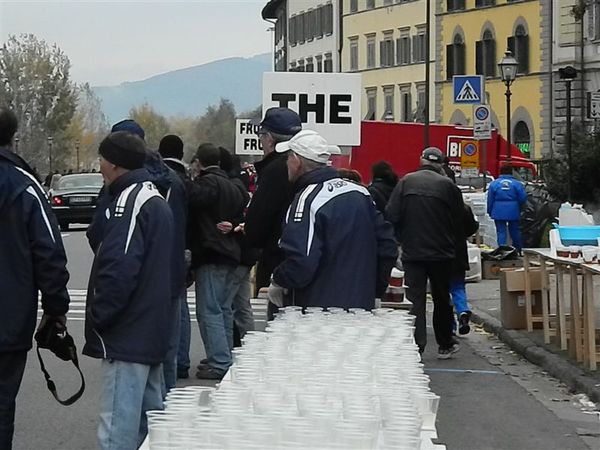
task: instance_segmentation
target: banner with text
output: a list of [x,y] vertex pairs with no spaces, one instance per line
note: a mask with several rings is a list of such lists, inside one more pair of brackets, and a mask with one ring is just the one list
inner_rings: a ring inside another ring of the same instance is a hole
[[360,145],[361,115],[361,74],[281,72],[272,72],[263,74],[263,117],[265,111],[272,107],[287,107],[295,111],[300,115],[304,129],[309,129],[319,132],[331,145]]
[[259,128],[258,121],[252,121],[249,119],[237,119],[236,122],[235,145],[235,154],[240,155],[255,155],[262,156],[263,152],[258,134],[257,135]]

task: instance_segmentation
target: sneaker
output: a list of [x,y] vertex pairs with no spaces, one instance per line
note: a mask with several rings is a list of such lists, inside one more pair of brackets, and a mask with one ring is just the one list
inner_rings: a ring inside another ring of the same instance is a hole
[[208,366],[208,359],[205,358],[204,360],[203,358],[197,366],[197,369],[201,369],[207,366]]
[[471,313],[472,312],[468,311],[460,314],[458,319],[459,325],[458,331],[460,335],[465,335],[469,333],[470,331],[470,326],[469,324]]
[[198,370],[195,376],[199,379],[216,380],[222,380],[226,372],[209,366],[204,366]]
[[177,379],[187,379],[189,378],[189,374],[188,369],[178,369],[177,372]]
[[445,348],[439,347],[438,352],[437,358],[440,359],[448,359],[452,358],[452,355],[458,352],[460,349],[459,345],[457,343],[453,343],[449,348]]

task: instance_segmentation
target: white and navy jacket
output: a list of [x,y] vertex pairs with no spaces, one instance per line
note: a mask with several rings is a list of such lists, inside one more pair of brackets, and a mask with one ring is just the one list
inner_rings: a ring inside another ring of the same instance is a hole
[[324,167],[305,174],[297,182],[297,193],[289,209],[279,245],[285,254],[285,260],[274,270],[273,279],[279,285],[292,290],[292,300],[294,304],[302,306],[342,307],[346,308],[359,307],[373,309],[375,298],[382,295],[388,284],[390,272],[397,258],[397,249],[392,227],[377,210],[370,195],[365,187],[339,178],[335,169]]
[[42,308],[46,314],[57,316],[67,314],[69,298],[66,286],[69,278],[66,268],[66,257],[57,222],[41,186],[26,163],[7,148],[0,147],[0,345],[0,353],[27,350],[31,348],[32,338],[36,323],[38,303],[38,291],[41,292]]
[[149,181],[150,176],[146,169],[138,169],[121,176],[108,187],[112,202],[101,212],[108,219],[104,226],[99,228],[103,236],[93,236],[100,243],[96,251],[89,283],[87,298],[85,331],[86,341],[83,353],[89,356],[152,365],[161,363],[166,355],[172,324],[171,315],[175,296],[171,295],[171,271],[163,268],[171,262],[173,242],[173,218],[170,208],[153,183]]

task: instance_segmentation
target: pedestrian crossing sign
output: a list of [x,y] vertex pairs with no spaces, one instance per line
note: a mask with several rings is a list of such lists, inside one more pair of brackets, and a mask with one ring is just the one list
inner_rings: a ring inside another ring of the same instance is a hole
[[477,75],[471,75],[465,76],[462,75],[458,76],[453,76],[453,96],[455,104],[478,104],[485,103],[484,98],[484,81],[483,76]]

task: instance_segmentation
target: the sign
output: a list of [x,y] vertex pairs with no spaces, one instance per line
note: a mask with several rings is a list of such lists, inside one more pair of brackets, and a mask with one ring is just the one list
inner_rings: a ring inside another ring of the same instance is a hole
[[319,132],[331,145],[360,145],[361,113],[361,74],[280,72],[272,72],[263,74],[263,114],[270,107],[287,107],[295,111],[300,115],[304,129],[309,129]]
[[236,122],[235,145],[235,154],[240,155],[256,155],[263,156],[263,150],[260,143],[260,139],[257,134],[260,127],[259,127],[258,123],[254,124],[248,119],[237,119]]
[[462,170],[469,169],[479,169],[479,142],[475,140],[463,140],[461,143],[462,152],[460,157],[461,165]]
[[484,90],[484,77],[479,75],[474,76],[458,75],[453,77],[453,96],[455,104],[483,104],[485,91]]
[[487,140],[491,139],[491,113],[489,105],[475,105],[473,108],[473,138],[481,140]]
[[588,114],[589,118],[594,119],[600,119],[600,92],[588,92]]

